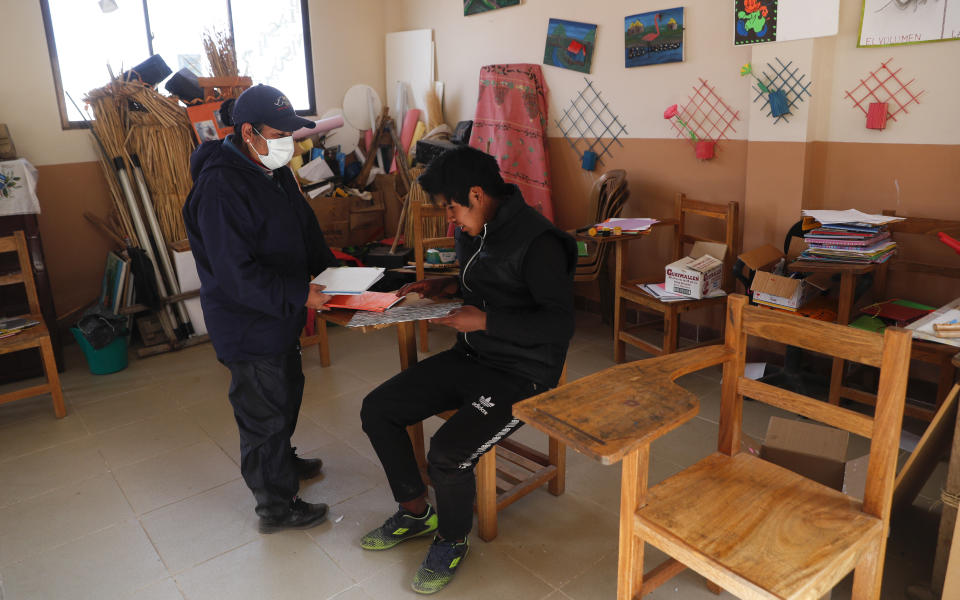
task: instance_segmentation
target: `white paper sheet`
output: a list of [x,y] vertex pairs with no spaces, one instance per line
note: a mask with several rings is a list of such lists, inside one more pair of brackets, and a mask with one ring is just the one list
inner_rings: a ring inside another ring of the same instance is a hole
[[388,309],[381,313],[358,311],[347,325],[347,327],[358,327],[380,325],[404,322],[437,318],[444,316],[454,309],[463,305],[459,302],[431,304],[417,306],[399,306]]
[[822,224],[861,223],[873,225],[881,225],[905,220],[903,217],[895,217],[889,216],[868,214],[855,209],[841,210],[802,210],[803,216],[812,217]]
[[353,295],[363,293],[377,281],[383,277],[384,268],[376,267],[331,267],[321,273],[310,283],[327,286],[323,293],[330,295]]
[[938,323],[946,323],[960,318],[960,297],[924,317],[908,325],[906,329],[913,331],[913,337],[926,340],[953,346],[960,348],[960,338],[943,338],[937,337],[933,329],[933,324]]

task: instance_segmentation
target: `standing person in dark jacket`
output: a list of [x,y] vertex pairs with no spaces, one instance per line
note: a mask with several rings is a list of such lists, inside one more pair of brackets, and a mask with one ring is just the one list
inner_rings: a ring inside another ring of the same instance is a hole
[[191,174],[195,182],[182,211],[201,282],[201,301],[205,321],[219,360],[229,368],[232,378],[229,393],[241,439],[241,473],[256,498],[260,532],[269,533],[283,529],[312,527],[326,519],[327,504],[311,504],[298,499],[299,480],[317,476],[322,468],[321,460],[299,458],[290,444],[300,410],[304,381],[298,340],[309,310],[321,309],[329,297],[322,293],[323,287],[309,284],[311,277],[336,263],[313,214],[287,164],[294,153],[292,131],[313,123],[297,116],[288,99],[277,89],[260,84],[245,91],[234,103],[225,102],[220,115],[235,131],[224,139],[205,142],[191,156]]
[[[429,279],[404,286],[397,295],[416,292],[429,297],[462,295],[464,306],[433,322],[458,330],[456,346],[427,359],[387,381],[365,397],[361,415],[363,426],[384,468],[399,511],[361,539],[362,548],[383,551],[411,538],[438,532],[411,584],[416,592],[436,593],[451,581],[468,548],[467,536],[472,526],[475,491],[474,468],[480,456],[523,424],[512,416],[512,404],[557,385],[574,328],[573,277],[576,255],[574,240],[525,203],[517,187],[503,183],[496,160],[477,149],[462,147],[448,151],[433,161],[418,181],[432,199],[446,207],[448,220],[456,226],[456,250],[461,269],[459,278]],[[406,427],[447,410],[457,410],[432,437],[428,454],[429,474],[436,493],[437,509],[429,505]]]

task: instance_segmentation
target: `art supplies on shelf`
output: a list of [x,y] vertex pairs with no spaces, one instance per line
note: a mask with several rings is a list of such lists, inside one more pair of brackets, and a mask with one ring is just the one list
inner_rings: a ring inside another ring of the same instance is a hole
[[403,297],[398,297],[395,293],[389,292],[372,292],[368,291],[358,295],[340,295],[334,296],[324,305],[330,308],[339,308],[362,311],[373,312],[383,312],[403,300]]
[[912,330],[915,338],[951,345],[960,348],[960,336],[953,336],[957,332],[952,328],[960,324],[960,297],[948,304],[909,324],[905,329]]
[[637,234],[642,233],[648,230],[655,224],[659,222],[657,219],[643,218],[610,218],[591,226],[585,227],[577,230],[577,233],[586,233],[593,237],[603,237],[612,235]]
[[899,327],[903,327],[925,316],[934,311],[935,308],[907,300],[897,299],[892,299],[865,306],[859,310],[862,314],[877,318]]
[[358,295],[364,293],[375,283],[383,277],[384,268],[376,267],[332,267],[325,270],[310,283],[325,286],[324,293],[330,295]]

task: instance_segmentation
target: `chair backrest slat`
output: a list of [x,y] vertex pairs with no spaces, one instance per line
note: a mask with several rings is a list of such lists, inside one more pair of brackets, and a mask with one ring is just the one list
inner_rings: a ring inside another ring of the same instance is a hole
[[834,325],[813,319],[782,313],[775,313],[771,310],[755,307],[744,307],[744,313],[750,317],[744,319],[744,327],[746,334],[799,347],[816,352],[875,367],[880,367],[883,349],[877,343],[880,338],[879,334],[851,328],[843,329],[843,343],[837,343],[838,330]]
[[[904,407],[911,343],[911,332],[891,326],[881,335],[750,306],[743,295],[733,295],[728,298],[726,345],[735,351],[735,358],[724,365],[718,451],[731,455],[739,451],[742,422],[742,400],[745,396],[871,439],[867,484],[863,502],[863,511],[886,520],[890,513]],[[875,417],[870,417],[798,394],[744,378],[744,366],[748,336],[784,342],[828,355],[880,367],[880,378]]]
[[[675,231],[674,260],[678,260],[686,255],[685,244],[692,244],[698,241],[723,243],[727,245],[727,254],[722,258],[724,263],[722,288],[727,291],[732,291],[733,277],[733,264],[739,252],[738,242],[739,214],[739,205],[733,201],[726,204],[716,204],[688,198],[680,192],[676,197],[676,213],[677,225]],[[722,238],[714,238],[693,234],[688,231],[686,219],[687,215],[697,215],[724,222],[724,233]]]
[[738,393],[746,397],[804,416],[867,438],[872,438],[874,425],[873,419],[860,413],[816,400],[804,395],[788,391],[771,385],[745,378],[740,378],[738,385]]
[[0,238],[0,253],[17,252],[18,256],[19,273],[12,273],[0,278],[0,286],[23,284],[25,288],[27,300],[31,314],[40,314],[40,308],[38,296],[34,281],[32,268],[25,236],[23,231],[17,230],[12,235]]

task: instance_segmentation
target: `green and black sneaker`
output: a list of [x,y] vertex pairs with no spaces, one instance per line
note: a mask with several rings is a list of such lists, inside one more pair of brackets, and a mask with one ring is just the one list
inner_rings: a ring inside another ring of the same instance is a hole
[[401,508],[382,525],[363,536],[361,540],[361,547],[368,550],[385,550],[393,547],[406,540],[426,535],[435,531],[438,525],[437,513],[432,506],[428,504],[426,513],[422,516],[418,517]]
[[461,542],[453,542],[444,540],[436,535],[426,557],[414,577],[412,584],[412,588],[415,592],[423,594],[432,594],[438,592],[451,582],[458,567],[467,553],[469,545],[466,539]]

